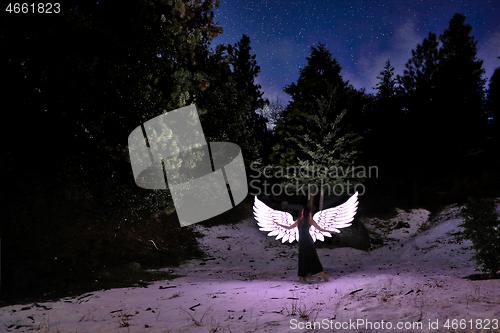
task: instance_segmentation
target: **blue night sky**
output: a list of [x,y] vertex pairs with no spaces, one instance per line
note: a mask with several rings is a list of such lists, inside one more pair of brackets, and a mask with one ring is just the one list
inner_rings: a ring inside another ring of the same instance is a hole
[[299,69],[305,65],[312,46],[316,46],[322,41],[342,67],[341,76],[357,89],[365,88],[367,92],[372,92],[378,80],[376,78],[383,69],[386,61],[390,60],[397,74],[402,74],[406,63],[411,57],[411,51],[426,38],[430,31],[440,36],[448,26],[454,14],[458,12],[466,15],[466,23],[472,26],[472,34],[477,42],[478,58],[484,61],[483,67],[486,71],[484,78],[489,79],[495,68],[500,67],[500,1],[464,1],[454,0],[432,1],[423,0],[419,1],[369,0],[333,1],[255,0],[257,1],[237,0],[226,1],[222,0],[219,8],[214,11],[215,19],[224,28],[224,33],[213,40],[213,45],[239,42],[243,34],[250,36],[252,53],[257,55],[256,60],[262,70],[255,82],[262,84],[262,90],[270,101],[275,101],[277,97],[286,104],[290,97],[282,91],[283,87],[297,80],[299,76]]

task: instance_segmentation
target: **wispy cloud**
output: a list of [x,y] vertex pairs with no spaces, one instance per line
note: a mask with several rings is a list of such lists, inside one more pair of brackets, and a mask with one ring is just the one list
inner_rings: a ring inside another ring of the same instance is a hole
[[372,92],[378,81],[377,77],[383,69],[387,60],[390,60],[391,64],[395,69],[395,74],[402,75],[406,64],[411,57],[411,51],[417,47],[423,40],[426,36],[422,31],[418,31],[414,21],[409,21],[396,27],[393,33],[393,37],[388,41],[388,47],[383,48],[381,42],[375,41],[369,43],[364,47],[360,51],[357,62],[353,68],[346,69],[344,78],[350,80],[350,83],[356,88],[365,88],[368,92]]
[[497,58],[500,57],[500,31],[495,31],[486,36],[481,40],[478,41],[477,50],[478,48],[477,58],[483,60],[483,67],[485,70],[485,78],[491,78],[493,73],[496,68],[500,67],[500,59]]

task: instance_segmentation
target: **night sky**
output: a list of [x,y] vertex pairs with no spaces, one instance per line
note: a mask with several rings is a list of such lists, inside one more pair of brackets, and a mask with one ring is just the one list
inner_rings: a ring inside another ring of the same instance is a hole
[[495,68],[500,67],[500,0],[490,1],[460,1],[456,0],[434,1],[390,1],[386,0],[372,1],[326,1],[260,0],[255,1],[241,0],[221,0],[220,7],[214,11],[215,19],[224,29],[224,33],[213,40],[213,45],[239,42],[243,33],[250,37],[253,54],[257,55],[257,64],[262,68],[256,82],[262,85],[262,90],[270,101],[275,101],[277,97],[286,104],[290,97],[282,91],[283,87],[298,80],[300,67],[304,67],[312,46],[323,42],[342,67],[341,76],[357,89],[364,88],[370,93],[378,82],[377,77],[382,70],[386,61],[390,60],[397,74],[402,74],[406,63],[411,57],[411,51],[426,38],[429,32],[436,33],[438,37],[448,28],[449,22],[456,12],[466,15],[466,23],[472,26],[472,34],[477,42],[478,58],[484,61],[483,66],[486,72],[483,78],[489,79]]

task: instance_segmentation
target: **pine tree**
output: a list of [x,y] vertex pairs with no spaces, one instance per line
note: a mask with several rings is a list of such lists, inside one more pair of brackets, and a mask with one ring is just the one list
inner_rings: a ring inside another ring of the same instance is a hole
[[476,147],[485,134],[487,119],[483,104],[484,98],[484,87],[485,81],[482,77],[485,71],[482,67],[483,61],[477,59],[477,42],[471,34],[472,26],[465,23],[466,16],[456,13],[450,21],[449,26],[439,38],[442,43],[439,53],[439,66],[435,77],[436,101],[436,106],[439,112],[435,114],[433,119],[440,127],[438,139],[443,154],[449,151],[451,156],[462,154],[471,148]]
[[206,83],[199,100],[199,104],[202,114],[201,119],[207,140],[212,141],[229,141],[237,144],[242,148],[244,158],[248,165],[254,160],[258,158],[262,144],[267,138],[266,122],[264,117],[255,112],[269,102],[262,98],[261,86],[255,83],[255,79],[261,70],[256,61],[256,55],[251,55],[250,39],[244,34],[242,39],[234,45],[218,45],[215,50],[208,51],[198,59],[202,66],[206,76],[210,78]]
[[498,142],[500,142],[500,87],[500,67],[496,68],[490,80],[487,97],[487,105],[488,115],[492,118],[491,131],[494,139]]
[[251,54],[250,38],[244,34],[240,41],[234,45],[228,45],[228,54],[231,60],[231,64],[233,67],[233,72],[235,76],[236,86],[241,95],[238,102],[247,109],[254,111],[260,108],[263,108],[267,103],[262,97],[264,93],[259,90],[262,89],[261,85],[255,83],[255,79],[260,72],[260,68],[257,64],[256,58],[256,54]]
[[383,165],[388,168],[392,167],[397,164],[395,160],[398,152],[402,151],[404,140],[401,140],[401,135],[404,135],[405,131],[404,114],[399,106],[397,93],[396,80],[394,76],[394,68],[388,59],[384,68],[378,77],[379,81],[375,88],[378,91],[375,97],[374,118],[371,125],[372,133],[372,139],[375,139],[377,147],[385,147],[382,149],[377,149],[377,158],[374,162],[378,165]]
[[428,36],[416,49],[412,51],[412,58],[407,62],[403,77],[398,77],[399,86],[401,90],[400,95],[400,100],[403,108],[407,111],[408,115],[406,142],[411,153],[421,157],[425,155],[425,160],[431,159],[432,151],[438,139],[436,135],[441,131],[441,124],[435,121],[436,114],[442,112],[435,106],[435,76],[438,69],[439,61],[438,57],[439,51],[438,47],[439,43],[436,34],[430,32]]
[[261,109],[270,102],[262,98],[264,94],[261,90],[261,85],[255,83],[255,79],[260,72],[260,68],[257,64],[256,58],[256,54],[251,55],[250,37],[243,35],[240,41],[233,46],[228,45],[228,53],[233,70],[237,92],[238,92],[237,102],[237,106],[241,111],[245,119],[245,130],[241,133],[242,137],[239,143],[245,153],[246,161],[252,161],[259,157],[259,152],[262,148],[262,144],[267,138],[266,119],[256,112]]
[[394,68],[391,64],[389,59],[387,61],[383,71],[377,77],[380,81],[376,86],[375,90],[378,90],[377,97],[383,100],[389,99],[395,96],[396,92],[396,78],[394,78]]
[[353,194],[353,189],[363,177],[353,176],[354,161],[358,153],[356,145],[362,137],[354,133],[343,131],[339,124],[346,114],[346,109],[337,115],[333,124],[327,120],[338,99],[335,88],[324,79],[323,81],[327,90],[327,95],[319,98],[317,102],[318,108],[316,114],[304,116],[310,121],[311,132],[292,138],[307,158],[298,158],[298,167],[308,170],[306,176],[299,173],[289,176],[283,186],[295,184],[295,188],[303,185],[308,188],[309,205],[312,209],[312,203],[316,194],[320,193],[319,211],[323,209],[323,201],[325,192],[338,195],[346,193]]
[[434,114],[440,111],[435,109],[435,85],[434,78],[438,69],[439,61],[438,55],[439,51],[438,47],[439,43],[436,34],[430,32],[427,38],[424,39],[423,43],[417,46],[416,50],[412,50],[412,57],[406,65],[403,77],[398,76],[398,80],[401,91],[400,93],[403,106],[408,112],[411,120],[408,125],[411,133],[409,136],[415,138],[414,144],[411,145],[411,149],[419,153],[423,150],[429,149],[435,139],[432,134],[439,130],[435,122],[431,120]]
[[478,264],[482,265],[483,270],[491,274],[491,276],[496,277],[497,273],[500,269],[500,221],[496,209],[496,205],[494,201],[490,199],[482,199],[469,198],[461,213],[464,219],[462,226],[464,229],[463,238],[470,239],[476,252],[474,256]]
[[[282,185],[301,188],[303,185],[308,191],[309,203],[310,207],[316,193],[324,194],[325,186],[331,195],[335,188],[336,194],[349,192],[356,183],[354,178],[350,180],[353,163],[356,153],[355,144],[359,141],[360,137],[351,133],[347,125],[340,127],[339,123],[344,117],[344,125],[349,98],[353,95],[351,89],[340,75],[341,68],[323,43],[316,47],[312,47],[305,67],[301,69],[298,81],[285,87],[284,91],[290,95],[292,99],[276,126],[276,135],[278,142],[273,148],[275,156],[274,163],[282,167],[293,166],[297,168],[310,169],[312,174],[304,176],[299,173],[293,174],[288,174]],[[342,171],[347,173],[342,177]]]
[[407,62],[403,77],[398,76],[399,89],[398,98],[401,109],[405,111],[402,128],[404,132],[400,133],[400,141],[406,146],[401,150],[403,153],[401,166],[406,170],[405,175],[413,188],[413,198],[414,204],[418,204],[420,179],[427,177],[426,172],[430,161],[439,160],[440,150],[436,148],[441,125],[435,121],[435,115],[441,111],[435,106],[435,77],[439,64],[439,44],[436,34],[430,32],[427,38],[412,51],[412,58]]
[[412,50],[412,57],[405,66],[404,76],[400,77],[398,75],[398,81],[402,89],[404,94],[408,95],[412,100],[407,107],[411,108],[420,96],[426,96],[430,91],[432,87],[432,79],[437,69],[439,61],[438,57],[439,51],[438,47],[439,43],[436,34],[430,32],[427,38],[424,39],[423,43],[417,46],[416,50]]
[[305,118],[305,115],[315,115],[318,111],[318,100],[323,96],[328,96],[328,91],[325,82],[332,86],[335,90],[338,97],[336,104],[332,105],[325,119],[330,123],[333,123],[337,117],[347,105],[348,96],[347,91],[347,84],[340,75],[341,67],[331,54],[324,44],[320,43],[318,47],[312,47],[310,56],[306,58],[307,62],[306,66],[300,70],[300,75],[297,83],[293,83],[285,87],[284,91],[291,96],[291,101],[283,113],[281,120],[276,125],[276,135],[279,142],[273,148],[272,161],[281,165],[294,165],[298,157],[302,158],[306,157],[297,147],[293,139],[295,136],[311,132],[311,122]]
[[426,178],[429,174],[440,175],[453,159],[464,155],[468,149],[476,147],[486,135],[487,118],[483,103],[483,89],[484,85],[482,61],[477,59],[476,40],[470,35],[472,27],[465,23],[465,15],[455,14],[450,21],[449,26],[439,38],[442,45],[439,49],[439,42],[434,33],[429,33],[428,37],[412,53],[412,57],[407,64],[404,76],[397,78],[400,85],[400,102],[408,117],[406,124],[407,132],[405,136],[409,152],[405,159],[413,175],[415,199],[416,198],[418,178]]
[[[213,50],[206,50],[198,57],[197,62],[203,69],[205,77],[209,78],[204,83],[196,103],[198,109],[206,140],[215,142],[222,141],[237,142],[239,134],[243,130],[244,124],[244,117],[236,111],[238,94],[227,51],[227,46],[220,44]],[[226,126],[229,121],[232,126]]]

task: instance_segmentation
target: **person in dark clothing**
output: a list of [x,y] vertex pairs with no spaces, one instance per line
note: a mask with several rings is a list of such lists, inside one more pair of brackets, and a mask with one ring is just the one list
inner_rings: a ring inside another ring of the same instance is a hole
[[298,263],[298,276],[300,277],[299,282],[305,282],[308,274],[314,275],[320,272],[325,282],[328,282],[328,276],[324,271],[320,261],[312,238],[309,232],[311,225],[323,232],[338,233],[338,231],[332,231],[321,228],[312,218],[312,213],[309,207],[305,207],[301,212],[301,217],[289,226],[284,225],[274,222],[278,225],[286,229],[292,229],[298,226],[299,236],[298,244],[299,248]]

